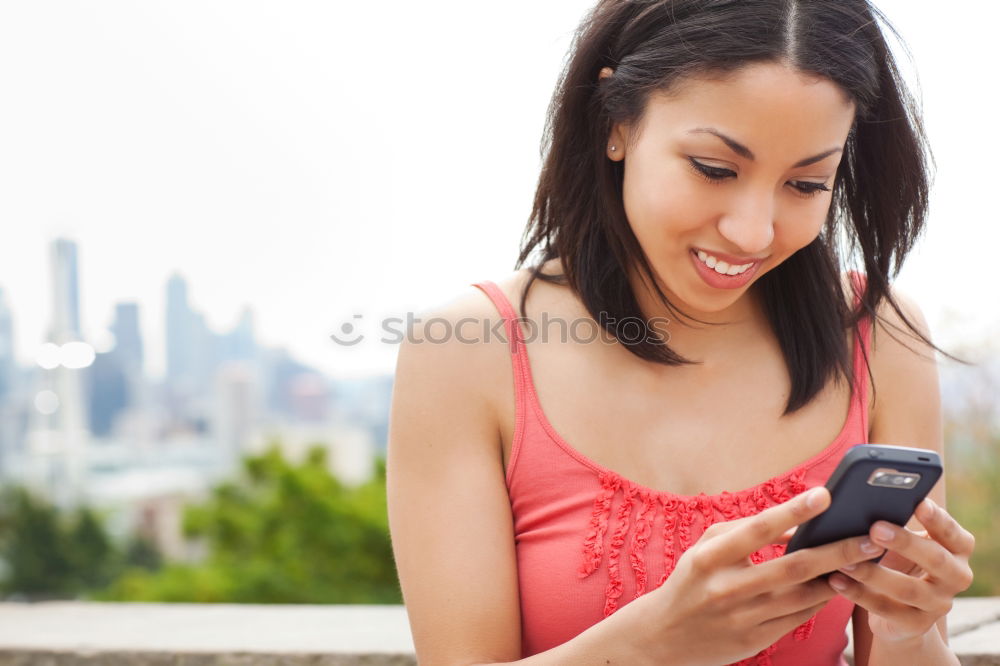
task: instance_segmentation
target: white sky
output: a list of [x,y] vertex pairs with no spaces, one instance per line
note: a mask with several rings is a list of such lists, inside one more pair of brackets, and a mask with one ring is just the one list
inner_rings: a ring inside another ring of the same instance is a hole
[[[51,319],[48,241],[62,234],[78,241],[84,335],[93,340],[110,323],[115,301],[139,300],[150,371],[158,377],[163,371],[163,311],[166,279],[176,269],[188,279],[192,303],[219,332],[233,326],[244,303],[253,306],[262,343],[289,347],[299,358],[337,376],[392,370],[397,348],[372,341],[348,348],[336,347],[327,336],[359,312],[373,335],[375,320],[441,302],[475,280],[496,279],[512,269],[537,177],[543,116],[573,30],[593,0],[518,0],[497,5],[463,0],[388,1],[379,3],[173,0],[166,2],[4,2],[0,7],[0,218],[6,232],[0,244],[0,281],[15,314],[17,356],[30,363]],[[994,201],[993,166],[1000,144],[994,125],[997,110],[995,34],[1000,5],[969,0],[942,5],[927,0],[879,1],[912,50],[938,169],[930,228],[897,282],[922,306],[939,341],[975,336],[1000,322],[1000,300],[993,293],[992,248],[1000,247],[1000,221]]]

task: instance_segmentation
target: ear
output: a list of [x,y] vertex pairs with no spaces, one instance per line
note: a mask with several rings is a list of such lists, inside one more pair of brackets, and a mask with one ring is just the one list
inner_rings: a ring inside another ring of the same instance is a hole
[[620,124],[616,124],[613,128],[609,135],[606,149],[607,157],[613,161],[620,161],[624,159],[625,155],[625,132]]
[[[613,161],[621,161],[625,155],[625,138],[626,134],[621,124],[616,124],[612,129],[609,135],[606,148],[607,157]],[[609,67],[604,67],[600,70],[599,77],[599,81],[607,78],[613,75],[613,70]]]

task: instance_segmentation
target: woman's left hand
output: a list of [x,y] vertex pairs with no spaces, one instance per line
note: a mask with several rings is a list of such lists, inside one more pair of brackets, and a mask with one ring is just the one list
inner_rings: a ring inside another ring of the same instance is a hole
[[[828,578],[831,586],[844,597],[868,610],[871,633],[880,640],[891,642],[904,641],[922,636],[951,610],[955,596],[972,585],[973,573],[968,563],[975,546],[975,537],[928,497],[917,508],[916,517],[926,530],[924,534],[882,521],[876,522],[868,533],[874,543],[888,550],[879,563],[864,562],[849,570],[842,569]],[[846,584],[843,590],[838,587],[838,582]]]

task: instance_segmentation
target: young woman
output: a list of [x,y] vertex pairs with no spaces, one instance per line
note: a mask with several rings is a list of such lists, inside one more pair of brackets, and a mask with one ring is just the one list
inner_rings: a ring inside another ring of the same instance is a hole
[[[517,267],[538,251],[537,262],[500,280],[480,282],[433,315],[445,329],[417,325],[399,352],[389,434],[388,501],[394,553],[420,664],[486,664],[844,664],[847,620],[853,616],[855,664],[958,664],[946,641],[945,618],[955,595],[970,586],[973,537],[945,512],[943,482],[906,527],[877,523],[869,535],[783,555],[791,530],[830,505],[823,485],[848,447],[865,441],[942,450],[941,406],[932,344],[919,306],[889,285],[924,226],[928,192],[927,151],[919,119],[878,26],[885,21],[866,0],[601,0],[583,22],[550,109],[544,166]],[[864,270],[848,270],[843,251]]]

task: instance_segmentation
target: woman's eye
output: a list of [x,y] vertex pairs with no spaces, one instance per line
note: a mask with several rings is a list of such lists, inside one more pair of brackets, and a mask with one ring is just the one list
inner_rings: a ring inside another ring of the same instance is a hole
[[718,167],[713,167],[702,163],[693,158],[689,157],[688,159],[691,165],[697,173],[712,182],[717,182],[736,175],[734,171]]
[[791,181],[790,183],[793,187],[795,189],[804,195],[810,196],[818,194],[819,192],[830,191],[830,188],[821,183],[808,182],[804,181]]
[[[688,161],[696,173],[710,182],[714,183],[718,183],[728,178],[735,177],[736,173],[732,170],[719,167],[714,167],[701,162],[689,156]],[[805,181],[789,181],[789,185],[799,194],[805,196],[811,196],[830,190],[825,184]]]

